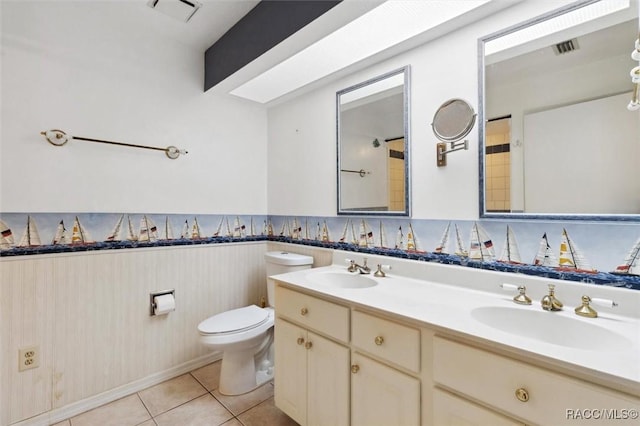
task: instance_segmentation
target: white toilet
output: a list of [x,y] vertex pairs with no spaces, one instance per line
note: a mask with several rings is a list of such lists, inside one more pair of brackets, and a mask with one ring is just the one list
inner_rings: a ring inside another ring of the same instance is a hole
[[268,303],[269,307],[263,308],[253,305],[224,312],[208,318],[198,325],[201,342],[214,350],[223,351],[219,390],[223,395],[238,395],[251,391],[273,378],[273,352],[272,348],[274,317],[274,283],[268,276],[311,268],[313,261],[313,257],[279,251],[265,252]]

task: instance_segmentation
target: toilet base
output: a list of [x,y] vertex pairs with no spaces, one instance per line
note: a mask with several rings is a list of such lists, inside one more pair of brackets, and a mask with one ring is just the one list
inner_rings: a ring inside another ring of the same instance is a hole
[[273,379],[274,372],[273,359],[273,329],[269,329],[265,340],[257,352],[255,347],[242,350],[232,351],[226,351],[223,355],[220,374],[219,391],[221,394],[230,396],[239,395],[252,391]]

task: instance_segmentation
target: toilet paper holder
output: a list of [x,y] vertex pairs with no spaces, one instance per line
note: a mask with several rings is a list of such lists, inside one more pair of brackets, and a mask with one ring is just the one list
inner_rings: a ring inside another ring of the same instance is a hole
[[156,309],[155,297],[165,295],[170,295],[174,297],[175,300],[175,289],[169,289],[167,290],[163,290],[150,293],[150,314],[151,316],[155,316],[155,307]]

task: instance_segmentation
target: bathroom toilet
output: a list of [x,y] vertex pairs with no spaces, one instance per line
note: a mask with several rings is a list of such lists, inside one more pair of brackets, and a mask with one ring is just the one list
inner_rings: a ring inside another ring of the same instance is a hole
[[274,296],[274,282],[268,276],[311,268],[313,261],[312,257],[298,254],[278,251],[265,252],[268,307],[262,308],[252,305],[224,312],[205,319],[198,326],[201,342],[209,348],[223,352],[219,388],[220,393],[226,395],[238,395],[251,391],[273,378],[273,356]]

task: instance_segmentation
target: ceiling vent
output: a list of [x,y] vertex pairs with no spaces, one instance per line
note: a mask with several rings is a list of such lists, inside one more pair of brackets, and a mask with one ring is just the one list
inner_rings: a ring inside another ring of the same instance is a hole
[[164,14],[184,22],[188,22],[191,18],[202,5],[197,2],[189,0],[149,0],[147,4],[150,7]]
[[578,41],[575,38],[573,39],[561,42],[553,46],[553,49],[556,55],[561,55],[569,53],[579,49]]

